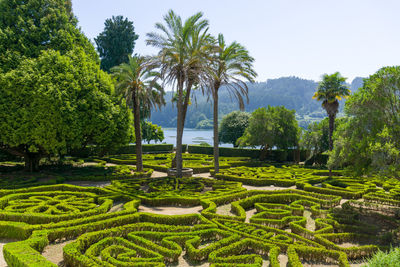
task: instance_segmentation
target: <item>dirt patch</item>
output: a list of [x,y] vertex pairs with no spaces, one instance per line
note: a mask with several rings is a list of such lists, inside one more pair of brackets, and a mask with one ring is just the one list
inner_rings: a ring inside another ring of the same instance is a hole
[[189,214],[198,213],[203,209],[202,206],[189,207],[185,207],[165,206],[152,207],[141,205],[140,204],[138,211],[139,212],[144,212],[160,214],[165,215],[178,215]]
[[306,219],[307,220],[306,225],[306,229],[311,231],[315,231],[316,230],[316,226],[315,221],[311,216],[311,212],[307,210],[304,210],[304,214],[303,215]]
[[292,189],[296,189],[296,186],[286,187],[279,187],[271,185],[272,186],[254,186],[246,185],[242,185],[242,187],[246,188],[248,190],[270,190],[268,191],[275,190],[279,190]]
[[19,240],[11,239],[0,239],[0,267],[6,267],[8,266],[4,258],[3,252],[3,248],[5,244],[13,242],[17,242]]
[[123,206],[125,203],[126,202],[118,201],[114,201],[113,205],[109,211],[108,212],[108,213],[115,212],[123,210]]
[[70,240],[66,241],[53,243],[45,247],[44,251],[42,252],[42,256],[43,256],[48,260],[53,263],[59,266],[65,266],[63,260],[63,250],[64,246],[76,240]]
[[225,204],[227,205],[222,205],[217,207],[216,212],[216,214],[232,216],[236,216],[236,214],[232,213],[231,210],[231,204]]
[[280,264],[280,266],[286,267],[288,263],[288,257],[284,254],[279,254],[278,256],[278,260]]
[[157,171],[153,171],[152,176],[151,174],[151,178],[163,177],[167,177],[167,174],[166,173]]
[[251,222],[249,221],[252,216],[257,213],[257,210],[255,209],[249,209],[251,210],[247,210],[246,213],[246,217],[245,222],[247,223]]
[[67,181],[69,182],[65,182],[65,184],[69,184],[78,186],[87,187],[103,187],[111,185],[111,182],[107,181]]
[[194,174],[193,177],[198,177],[207,178],[214,179],[209,172],[205,173]]

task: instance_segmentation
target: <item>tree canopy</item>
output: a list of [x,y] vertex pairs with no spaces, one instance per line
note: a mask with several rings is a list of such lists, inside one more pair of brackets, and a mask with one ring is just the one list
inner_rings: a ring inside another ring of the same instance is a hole
[[20,62],[26,58],[37,58],[43,50],[54,49],[64,54],[78,46],[84,49],[85,53],[89,55],[94,61],[99,59],[93,46],[77,27],[77,20],[73,14],[70,0],[36,0],[24,1],[2,0],[0,3],[0,69],[5,72],[18,66]]
[[261,146],[262,149],[270,149],[274,147],[281,149],[285,149],[298,146],[299,128],[294,114],[294,110],[288,110],[282,106],[274,107],[268,106],[268,108],[259,108],[252,113],[249,121],[249,125],[246,129],[243,136],[237,140],[240,146]]
[[219,138],[220,142],[225,143],[232,143],[236,148],[237,144],[237,139],[241,137],[244,133],[245,129],[247,128],[249,123],[250,113],[239,111],[233,111],[222,118],[221,125],[220,123]]
[[156,142],[154,143],[161,142],[165,139],[163,130],[162,130],[161,126],[159,126],[148,121],[142,121],[141,123],[142,137],[144,141],[148,142],[149,145],[151,141],[152,141]]
[[331,155],[329,162],[330,166],[351,166],[360,172],[365,172],[370,171],[391,173],[400,170],[400,101],[399,97],[400,93],[400,66],[394,67],[384,67],[364,81],[364,85],[346,102],[345,111],[350,117],[348,121],[337,129],[335,135],[335,147]]
[[105,26],[103,31],[94,39],[101,59],[101,68],[106,71],[109,72],[112,67],[117,66],[123,63],[128,63],[128,56],[132,55],[135,46],[135,42],[139,36],[135,33],[134,29],[133,22],[122,16],[112,16],[112,18],[106,20],[104,24]]
[[114,87],[110,77],[100,69],[98,57],[93,46],[77,27],[77,21],[72,14],[70,1],[58,0],[44,0],[21,1],[1,0],[0,5],[0,89],[0,148],[25,158],[27,168],[31,170],[37,169],[41,157],[50,154],[63,154],[72,149],[80,148],[88,144],[94,144],[107,149],[129,142],[131,134],[131,117],[125,105],[120,105],[112,95]]

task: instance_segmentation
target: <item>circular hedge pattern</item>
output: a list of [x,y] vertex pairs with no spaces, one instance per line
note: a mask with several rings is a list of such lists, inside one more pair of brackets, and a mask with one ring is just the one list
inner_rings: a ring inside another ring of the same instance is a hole
[[41,193],[35,193],[34,195],[30,194],[20,194],[8,201],[7,206],[4,207],[3,210],[8,212],[27,213],[36,213],[52,215],[57,215],[73,213],[77,213],[90,210],[95,208],[99,206],[94,197],[83,194],[71,194],[67,193],[59,194],[44,195]]
[[[286,166],[282,167],[241,167],[222,170],[219,179],[194,178],[143,178],[112,181],[111,185],[104,188],[83,187],[60,185],[0,191],[0,236],[11,238],[17,238],[23,240],[5,245],[4,254],[9,266],[21,265],[52,266],[39,252],[50,243],[58,240],[73,239],[63,250],[65,263],[71,266],[159,266],[183,264],[184,258],[190,265],[208,263],[212,266],[261,266],[268,261],[270,266],[278,267],[284,254],[290,266],[298,267],[306,263],[329,264],[348,267],[352,261],[361,261],[380,249],[384,250],[399,243],[400,182],[393,179],[380,179],[376,177],[347,177],[345,173],[336,172],[340,176],[328,177],[325,171]],[[171,216],[137,212],[140,204],[158,206],[189,206],[200,205],[204,208],[199,214],[179,215]],[[273,190],[246,190],[240,183],[255,185],[274,185]],[[122,204],[122,208],[110,210],[114,201]]]

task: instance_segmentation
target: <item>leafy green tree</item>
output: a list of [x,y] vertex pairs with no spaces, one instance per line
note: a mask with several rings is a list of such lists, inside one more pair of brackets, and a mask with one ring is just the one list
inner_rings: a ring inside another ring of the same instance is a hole
[[[313,122],[308,125],[308,129],[304,131],[301,140],[301,146],[306,149],[312,151],[313,155],[322,153],[329,150],[329,120],[330,119],[326,118],[318,122]],[[335,119],[335,128],[333,136],[335,135],[336,129],[342,124],[346,122],[348,118],[345,117]],[[333,141],[335,138],[333,137]]]
[[0,89],[0,148],[25,158],[26,168],[31,171],[38,169],[40,158],[50,154],[62,155],[71,150],[81,148],[89,144],[96,144],[104,150],[129,142],[130,132],[130,118],[126,105],[118,105],[116,99],[112,98],[113,85],[109,76],[100,70],[98,56],[93,46],[77,27],[77,21],[72,12],[70,0],[41,0],[23,1],[1,0],[0,5]]
[[254,59],[249,54],[248,50],[237,42],[234,42],[229,45],[226,44],[223,35],[219,33],[216,48],[216,52],[210,66],[211,66],[209,86],[210,93],[213,99],[213,118],[214,140],[214,169],[215,173],[219,173],[219,151],[218,128],[218,101],[219,89],[223,86],[227,89],[230,94],[235,97],[239,104],[239,109],[244,110],[244,101],[243,97],[245,97],[248,103],[248,88],[245,82],[240,79],[244,79],[250,82],[254,82],[254,79],[257,75],[252,66]]
[[260,155],[260,159],[264,159],[268,151],[274,147],[281,149],[286,149],[296,147],[298,146],[299,128],[295,116],[295,110],[287,110],[284,106],[274,107],[268,106],[268,108],[259,108],[252,113],[249,121],[249,125],[246,129],[243,136],[238,139],[239,146],[260,146],[262,151]]
[[135,33],[133,23],[126,18],[124,20],[123,16],[112,16],[111,20],[106,18],[104,30],[94,39],[101,59],[101,68],[109,73],[112,67],[119,65],[123,63],[128,63],[128,56],[132,55],[135,46],[135,42],[139,36]]
[[272,119],[274,128],[274,146],[278,149],[286,149],[298,147],[299,138],[300,130],[295,115],[295,110],[289,110],[282,106],[278,106],[274,107],[268,106],[267,111],[269,115]]
[[93,46],[90,42],[80,31],[77,27],[77,21],[72,12],[71,0],[32,0],[28,1],[0,0],[0,69],[4,72],[17,68],[21,61],[27,58],[36,58],[40,56],[41,51],[50,49],[57,50],[63,55],[74,48],[78,46],[84,49],[85,53],[90,56],[92,60],[98,60],[97,54]]
[[319,154],[328,150],[329,150],[329,120],[330,119],[326,118],[318,122],[313,122],[308,125],[308,129],[303,132],[301,140],[301,146],[306,149],[312,151],[312,154]]
[[89,144],[97,145],[106,150],[113,147],[129,142],[131,133],[129,112],[125,106],[116,104],[111,95],[114,86],[109,76],[100,70],[99,65],[90,58],[80,47],[62,55],[57,51],[51,50],[45,51],[37,58],[23,60],[18,68],[0,75],[0,115],[0,147],[15,155],[24,156],[27,170],[34,171],[38,169],[40,159],[44,156],[51,154],[66,154],[69,150],[82,148]]
[[150,144],[151,141],[155,141],[155,143],[160,142],[161,142],[165,139],[163,130],[162,130],[161,126],[159,126],[148,121],[142,121],[141,125],[142,129],[142,139]]
[[260,159],[264,159],[269,148],[273,147],[274,141],[274,127],[272,119],[268,114],[266,108],[257,108],[251,115],[249,120],[249,124],[244,133],[242,137],[237,140],[237,144],[241,147],[251,146],[255,147],[259,145],[263,153],[260,154]]
[[177,130],[176,159],[177,177],[182,177],[182,138],[187,109],[190,101],[191,91],[194,86],[201,84],[206,80],[207,76],[206,69],[209,65],[210,49],[213,39],[208,33],[208,21],[201,18],[203,14],[199,12],[184,21],[171,10],[164,18],[165,25],[161,23],[157,23],[155,28],[162,33],[155,32],[147,34],[147,44],[155,47],[160,50],[155,58],[160,67],[160,73],[164,83],[172,85],[177,94]]
[[345,111],[349,118],[347,122],[339,126],[335,133],[335,147],[330,156],[328,163],[330,167],[343,167],[348,166],[359,173],[376,172],[391,175],[399,176],[400,166],[400,101],[399,97],[400,93],[400,66],[384,67],[368,78],[364,80],[364,85],[346,101],[345,107]]
[[317,99],[318,101],[322,101],[322,106],[326,111],[328,115],[329,121],[329,151],[333,150],[333,143],[332,136],[334,128],[335,117],[338,112],[339,108],[339,100],[350,95],[350,91],[346,84],[345,85],[346,78],[342,77],[338,71],[332,75],[324,74],[321,82],[320,81],[318,87],[312,99]]
[[243,135],[246,128],[248,127],[249,123],[250,114],[246,112],[238,111],[233,111],[222,118],[219,131],[219,141],[223,143],[231,143],[235,147],[237,147],[237,140]]
[[139,172],[143,171],[142,152],[142,139],[140,126],[141,122],[140,109],[144,109],[148,111],[154,108],[160,107],[165,104],[164,97],[164,93],[163,89],[157,82],[159,74],[153,70],[156,66],[148,58],[137,56],[134,57],[128,56],[129,62],[112,68],[111,70],[116,80],[116,93],[123,96],[126,100],[127,104],[133,108],[135,133],[136,153],[136,163],[137,171]]

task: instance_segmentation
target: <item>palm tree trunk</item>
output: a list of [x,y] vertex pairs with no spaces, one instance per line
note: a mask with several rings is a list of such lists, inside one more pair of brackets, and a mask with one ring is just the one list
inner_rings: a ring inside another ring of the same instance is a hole
[[214,88],[214,95],[213,93],[214,102],[213,127],[214,133],[213,131],[214,137],[214,166],[215,174],[219,172],[219,148],[218,129],[218,89],[216,88]]
[[[333,149],[333,141],[332,137],[334,129],[335,114],[328,114],[329,118],[329,151],[332,151]],[[332,176],[332,170],[333,169],[329,168],[329,176]]]
[[184,121],[183,106],[182,99],[183,101],[183,77],[181,77],[181,79],[178,83],[178,93],[177,114],[177,129],[176,150],[176,171],[177,169],[176,176],[178,178],[182,178],[182,170],[183,166],[182,157],[182,141]]
[[136,92],[135,90],[133,98],[134,120],[135,136],[136,142],[135,140],[136,146],[136,171],[139,172],[143,172],[142,150],[142,146],[140,122],[140,105],[138,95],[137,97]]

